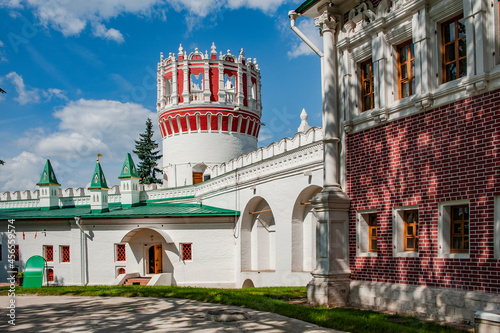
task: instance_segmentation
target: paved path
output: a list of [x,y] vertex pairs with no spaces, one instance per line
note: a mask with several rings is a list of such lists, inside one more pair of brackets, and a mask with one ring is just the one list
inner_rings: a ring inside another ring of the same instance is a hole
[[[301,321],[270,313],[224,305],[206,303],[183,299],[162,298],[110,297],[41,296],[16,296],[16,326],[8,325],[7,307],[11,298],[0,295],[0,332],[20,331],[29,332],[157,332],[195,332],[199,333],[220,332],[264,332],[268,333],[291,332],[324,333],[329,332],[340,332],[334,330],[326,329]],[[211,321],[205,317],[208,310],[243,310],[249,315],[248,319],[230,322],[223,322]]]

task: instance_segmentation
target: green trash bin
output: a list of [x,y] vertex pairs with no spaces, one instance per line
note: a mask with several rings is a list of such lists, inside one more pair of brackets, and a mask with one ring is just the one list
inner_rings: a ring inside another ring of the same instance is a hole
[[25,267],[23,284],[23,288],[41,288],[42,286],[44,274],[45,266],[45,259],[40,256],[36,255],[29,258],[26,263]]

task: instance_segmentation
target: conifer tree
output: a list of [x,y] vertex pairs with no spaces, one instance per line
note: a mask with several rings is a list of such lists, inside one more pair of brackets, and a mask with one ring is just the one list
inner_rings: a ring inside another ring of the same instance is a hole
[[155,149],[159,146],[152,138],[154,132],[152,129],[153,126],[150,118],[148,118],[146,122],[146,131],[142,134],[140,134],[140,139],[135,141],[135,146],[136,150],[132,151],[138,156],[140,162],[138,165],[138,173],[141,178],[140,182],[141,184],[162,183],[162,179],[157,179],[155,175],[156,172],[162,172],[156,166],[158,161],[163,155],[158,155],[160,151]]

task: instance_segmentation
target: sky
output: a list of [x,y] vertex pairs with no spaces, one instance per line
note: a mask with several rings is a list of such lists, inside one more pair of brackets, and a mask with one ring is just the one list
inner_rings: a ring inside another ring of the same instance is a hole
[[[203,52],[215,44],[218,52],[230,50],[237,55],[243,47],[246,57],[256,58],[261,72],[263,114],[261,119],[266,125],[261,128],[258,146],[264,146],[295,134],[300,123],[301,109],[306,109],[310,126],[321,126],[321,100],[320,59],[291,30],[287,13],[301,5],[301,0],[118,0],[0,0],[0,87],[8,93],[0,95],[0,159],[6,162],[0,168],[0,192],[35,190],[46,161],[50,159],[61,188],[89,186],[97,155],[102,153],[101,164],[109,186],[120,184],[118,178],[126,154],[135,149],[134,141],[144,132],[146,119],[153,119],[156,143],[161,143],[156,111],[156,68],[161,54],[177,53],[181,43],[188,54],[197,47]],[[321,46],[321,39],[312,19],[298,19],[298,26],[316,45]],[[133,153],[134,163],[140,162]]]

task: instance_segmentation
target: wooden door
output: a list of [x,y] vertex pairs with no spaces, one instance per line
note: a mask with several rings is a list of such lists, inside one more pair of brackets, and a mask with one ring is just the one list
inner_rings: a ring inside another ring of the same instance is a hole
[[203,173],[197,172],[193,172],[193,184],[197,184],[202,182],[203,180]]
[[162,248],[161,244],[159,245],[155,245],[154,248],[154,274],[157,274],[162,273]]

